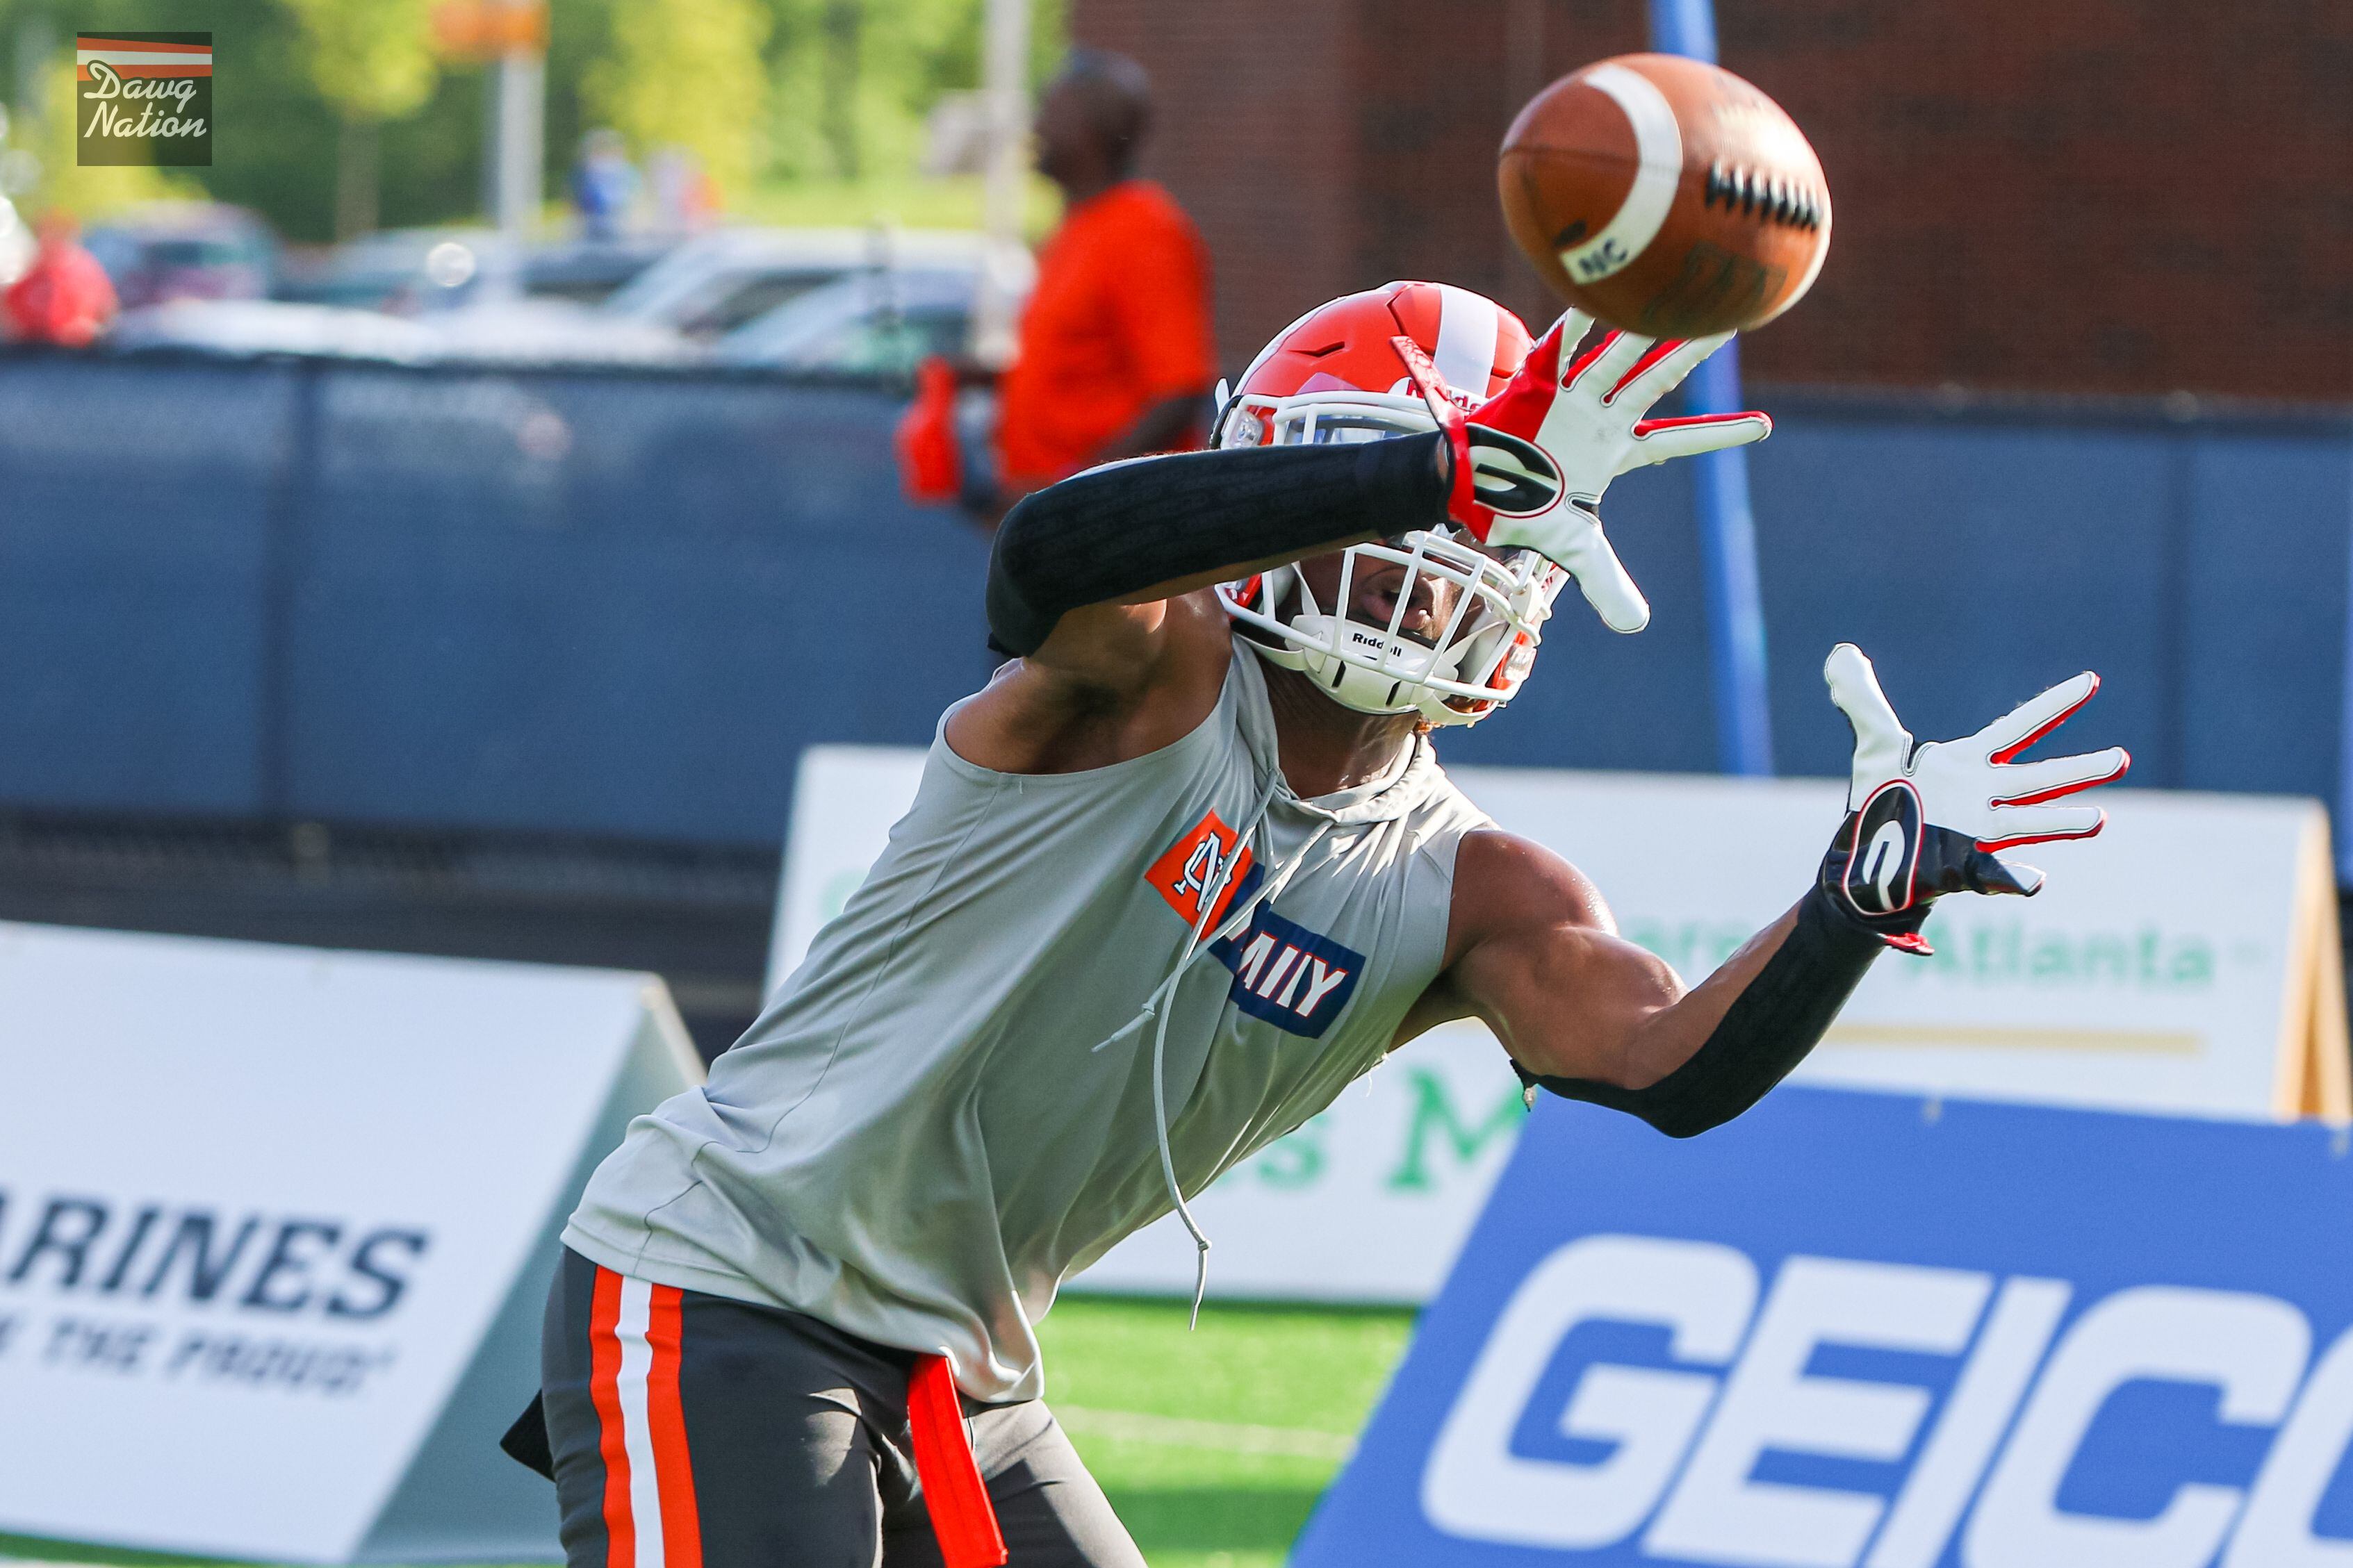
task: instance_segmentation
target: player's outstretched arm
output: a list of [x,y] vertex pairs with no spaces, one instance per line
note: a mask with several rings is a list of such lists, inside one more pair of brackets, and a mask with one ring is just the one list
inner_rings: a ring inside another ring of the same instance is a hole
[[1123,612],[1327,550],[1438,524],[1444,520],[1450,454],[1436,433],[1347,446],[1248,447],[1131,459],[1091,469],[1028,497],[1008,515],[992,551],[986,601],[992,639],[1001,651],[1123,681],[1131,664],[1147,652],[1149,617]]
[[2057,686],[1964,740],[1915,745],[1881,691],[1869,661],[1852,645],[1838,646],[1824,674],[1855,735],[1848,808],[1813,887],[1796,905],[1688,993],[1663,962],[1618,937],[1606,908],[1579,874],[1546,850],[1500,833],[1472,835],[1459,851],[1450,966],[1419,1026],[1450,1016],[1478,1016],[1492,1024],[1530,1086],[1628,1110],[1673,1136],[1691,1136],[1738,1115],[1781,1080],[1811,1050],[1883,947],[1926,953],[1920,929],[1936,897],[1957,892],[2032,895],[2043,875],[1993,853],[2015,845],[2096,835],[2105,820],[2097,807],[2057,802],[2124,775],[2130,759],[2120,748],[2021,764],[2013,760],[2090,700],[2098,680],[2088,673]]
[[994,543],[986,599],[994,646],[1020,658],[949,717],[946,740],[965,759],[1007,773],[1058,773],[1113,763],[1176,741],[1213,709],[1231,654],[1228,622],[1208,586],[1329,549],[1442,522],[1450,452],[1437,433],[1347,446],[1255,447],[1144,458],[1092,469],[1029,497],[1008,515]]

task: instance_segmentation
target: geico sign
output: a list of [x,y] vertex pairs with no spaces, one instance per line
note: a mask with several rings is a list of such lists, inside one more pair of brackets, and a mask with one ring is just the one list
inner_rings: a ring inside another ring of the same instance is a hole
[[[1934,1568],[1956,1537],[1964,1568],[2204,1568],[2221,1551],[2221,1568],[2353,1568],[2353,1542],[2315,1535],[2313,1516],[2353,1440],[2353,1330],[2312,1362],[2312,1329],[2297,1307],[2267,1295],[2158,1286],[2122,1289],[2093,1303],[2059,1333],[2073,1289],[2062,1280],[1806,1256],[1787,1258],[1759,1308],[1760,1273],[1744,1252],[1717,1243],[1595,1235],[1552,1251],[1516,1288],[1451,1410],[1422,1475],[1421,1507],[1433,1526],[1459,1538],[1560,1551],[1596,1551],[1640,1538],[1641,1553],[1665,1561],[1777,1568]],[[2217,1390],[2220,1422],[2278,1428],[2251,1488],[2179,1483],[2155,1517],[2125,1519],[2068,1511],[2059,1505],[2060,1484],[2104,1404],[2128,1382],[2187,1384]],[[1914,1452],[1932,1405],[1926,1388],[1808,1373],[1821,1346],[1968,1357],[1892,1501],[1876,1495],[1751,1479],[1767,1450],[1887,1464]],[[1675,1362],[1726,1372],[1589,1364],[1556,1418],[1560,1435],[1612,1447],[1599,1463],[1578,1464],[1514,1453],[1512,1437],[1564,1337],[1588,1322],[1663,1328]]]

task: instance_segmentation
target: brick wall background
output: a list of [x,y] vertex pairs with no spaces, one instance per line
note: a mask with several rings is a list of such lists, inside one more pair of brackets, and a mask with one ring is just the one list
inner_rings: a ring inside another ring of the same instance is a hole
[[[2206,0],[1970,0],[1970,4],[1890,5],[1883,0],[1719,0],[1723,62],[1778,99],[1816,142],[1837,204],[1832,253],[1810,297],[1746,345],[1752,376],[1784,383],[2122,395],[2195,394],[2337,403],[2353,400],[2353,13],[2341,0],[2278,0],[2221,7]],[[1404,276],[1433,277],[1493,292],[1538,322],[1554,310],[1504,236],[1493,189],[1493,155],[1512,113],[1545,82],[1589,60],[1645,47],[1641,0],[1074,0],[1074,36],[1136,57],[1155,77],[1161,127],[1145,165],[1194,212],[1217,258],[1221,356],[1230,371],[1298,311],[1333,294]]]

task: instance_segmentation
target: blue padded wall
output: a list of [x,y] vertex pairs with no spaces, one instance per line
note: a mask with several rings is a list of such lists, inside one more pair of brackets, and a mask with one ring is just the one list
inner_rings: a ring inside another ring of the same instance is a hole
[[[890,392],[750,377],[0,356],[0,805],[581,833],[712,844],[774,844],[800,749],[816,742],[923,742],[943,706],[984,680],[983,539],[951,514],[903,503],[892,471]],[[1818,675],[1835,640],[1862,645],[1917,734],[1955,734],[2084,667],[2106,683],[2068,740],[2132,748],[2137,784],[2336,795],[2353,497],[2353,441],[2343,420],[2132,419],[2043,410],[1932,416],[1909,405],[1763,395],[1779,426],[1752,464],[1780,771],[1840,773],[1849,742]],[[1715,767],[1696,539],[1687,480],[1670,468],[1626,476],[1606,503],[1611,535],[1655,607],[1650,629],[1623,638],[1567,599],[1535,677],[1511,711],[1441,742],[1461,762],[1677,770]]]

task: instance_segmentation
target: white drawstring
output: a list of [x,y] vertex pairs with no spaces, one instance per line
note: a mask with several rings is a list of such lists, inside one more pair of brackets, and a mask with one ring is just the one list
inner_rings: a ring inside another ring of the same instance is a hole
[[[1197,1247],[1197,1278],[1188,1328],[1198,1327],[1198,1317],[1206,1292],[1207,1258],[1210,1242],[1191,1214],[1174,1169],[1168,1114],[1166,1102],[1165,1048],[1171,1006],[1161,1009],[1155,1028],[1153,1054],[1153,1082],[1157,1142],[1166,1189],[1176,1213]],[[1319,826],[1296,851],[1228,923],[1219,940],[1229,934],[1278,893],[1333,824],[1327,821]],[[1168,984],[1172,988],[1192,957],[1189,952]]]
[[1250,816],[1235,837],[1233,852],[1228,855],[1202,892],[1200,910],[1170,972],[1127,1023],[1092,1048],[1101,1052],[1148,1019],[1156,1019],[1152,1056],[1153,1089],[1156,1142],[1166,1190],[1197,1248],[1196,1283],[1190,1324],[1195,1327],[1205,1291],[1208,1239],[1193,1217],[1175,1171],[1166,1103],[1165,1064],[1166,1036],[1176,990],[1198,955],[1244,927],[1261,905],[1281,890],[1330,824],[1320,828],[1221,923],[1213,934],[1208,930],[1241,858],[1241,849],[1257,834],[1282,783],[1281,770],[1272,768]]
[[1268,780],[1242,829],[1236,835],[1234,849],[1202,894],[1201,910],[1173,967],[1134,1017],[1092,1049],[1100,1052],[1148,1019],[1155,1019],[1152,1066],[1156,1141],[1166,1187],[1175,1211],[1195,1243],[1197,1254],[1196,1285],[1188,1327],[1196,1327],[1205,1295],[1209,1240],[1193,1216],[1174,1167],[1166,1091],[1165,1059],[1167,1031],[1176,989],[1198,955],[1240,931],[1282,890],[1326,833],[1339,824],[1336,816],[1303,801],[1293,801],[1302,810],[1324,819],[1211,934],[1207,929],[1240,859],[1240,849],[1258,834],[1282,781],[1279,765],[1270,769]]

